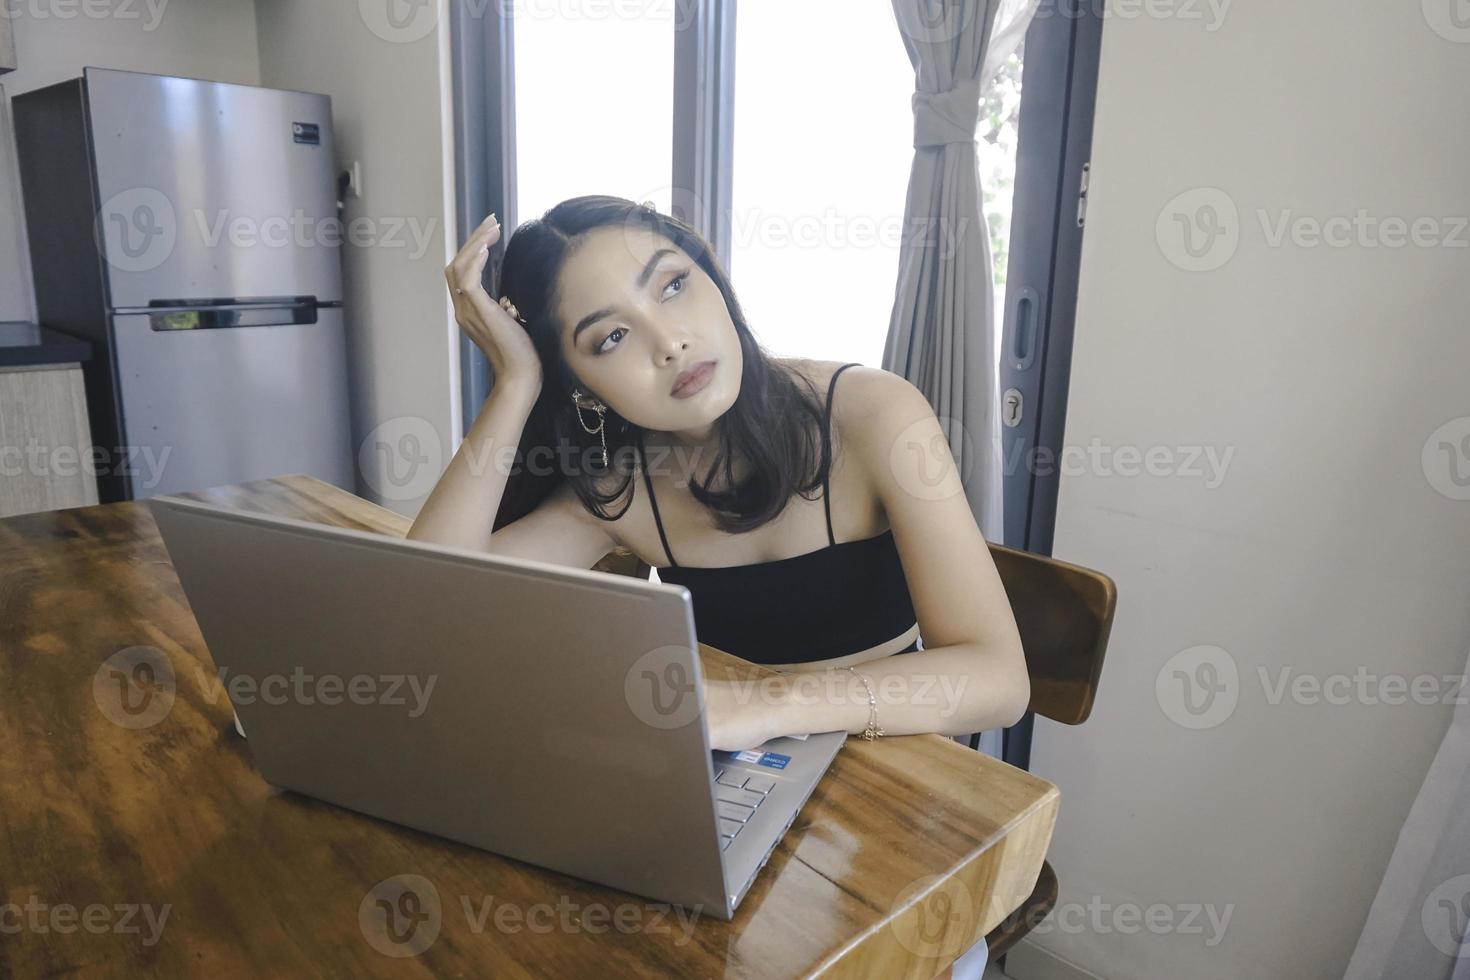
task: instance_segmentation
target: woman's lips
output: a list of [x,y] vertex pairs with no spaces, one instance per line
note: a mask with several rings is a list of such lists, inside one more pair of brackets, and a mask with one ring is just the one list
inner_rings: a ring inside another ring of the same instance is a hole
[[681,398],[693,395],[707,385],[713,374],[716,362],[712,361],[705,361],[695,366],[685,379],[677,383],[671,392],[672,397]]

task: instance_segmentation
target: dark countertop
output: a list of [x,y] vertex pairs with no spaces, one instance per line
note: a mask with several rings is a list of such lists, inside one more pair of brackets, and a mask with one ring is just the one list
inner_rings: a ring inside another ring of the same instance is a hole
[[92,356],[92,345],[87,341],[29,321],[0,321],[0,369],[8,367],[89,361]]

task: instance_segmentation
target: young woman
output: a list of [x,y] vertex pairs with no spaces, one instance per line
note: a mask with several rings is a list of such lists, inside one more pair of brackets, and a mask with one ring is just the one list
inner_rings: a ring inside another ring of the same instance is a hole
[[888,734],[966,734],[1015,723],[1027,708],[1029,686],[1017,629],[988,547],[972,516],[948,444],[926,397],[904,379],[874,367],[772,357],[754,340],[725,274],[700,234],[677,219],[618,197],[589,196],[568,200],[517,229],[506,248],[497,303],[481,283],[489,252],[501,234],[493,213],[476,229],[445,271],[459,325],[486,355],[494,371],[494,390],[407,534],[411,538],[586,568],[620,545],[691,591],[700,642],[783,671],[779,685],[759,687],[705,680],[711,747],[739,751],[780,735],[840,730]]

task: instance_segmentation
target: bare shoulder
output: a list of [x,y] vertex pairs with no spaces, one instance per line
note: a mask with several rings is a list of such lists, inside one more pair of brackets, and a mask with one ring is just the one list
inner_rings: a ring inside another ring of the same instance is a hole
[[875,408],[870,399],[876,398],[883,402],[903,397],[906,392],[919,393],[906,379],[880,368],[852,362],[791,358],[784,361],[786,365],[808,378],[824,398],[834,374],[845,365],[852,365],[843,371],[839,386],[841,390],[834,398],[834,420],[846,415],[850,417],[860,416],[865,409]]
[[[857,364],[843,370],[832,401],[832,427],[834,453],[839,470],[847,470],[846,460],[856,464],[849,478],[849,495],[858,487],[865,487],[867,495],[877,501],[885,495],[883,483],[892,470],[892,457],[898,446],[930,446],[941,429],[926,396],[908,380],[884,369]],[[847,362],[827,361],[806,361],[795,364],[825,396],[832,377]]]
[[[833,400],[833,425],[838,440],[863,442],[867,438],[890,439],[897,431],[934,415],[926,396],[905,378],[881,368],[856,363],[843,372]],[[824,396],[834,374],[848,362],[805,360],[793,360],[792,364],[808,377]]]

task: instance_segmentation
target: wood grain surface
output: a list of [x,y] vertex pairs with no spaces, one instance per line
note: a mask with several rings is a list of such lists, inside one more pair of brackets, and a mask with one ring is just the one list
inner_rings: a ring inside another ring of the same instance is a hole
[[[691,977],[931,977],[1004,918],[1032,889],[1052,832],[1059,798],[1052,784],[936,735],[848,741],[730,922],[701,916],[354,813],[266,785],[252,763],[145,501],[28,514],[0,521],[0,957],[0,976],[120,975],[565,977],[649,975]],[[310,477],[296,475],[181,495],[231,506],[401,536],[410,522],[398,515]],[[764,670],[708,648],[701,649],[706,672]],[[151,700],[124,703],[123,676]]]
[[0,517],[95,504],[99,501],[95,467],[107,465],[91,459],[92,447],[82,369],[75,363],[0,367],[0,472]]

